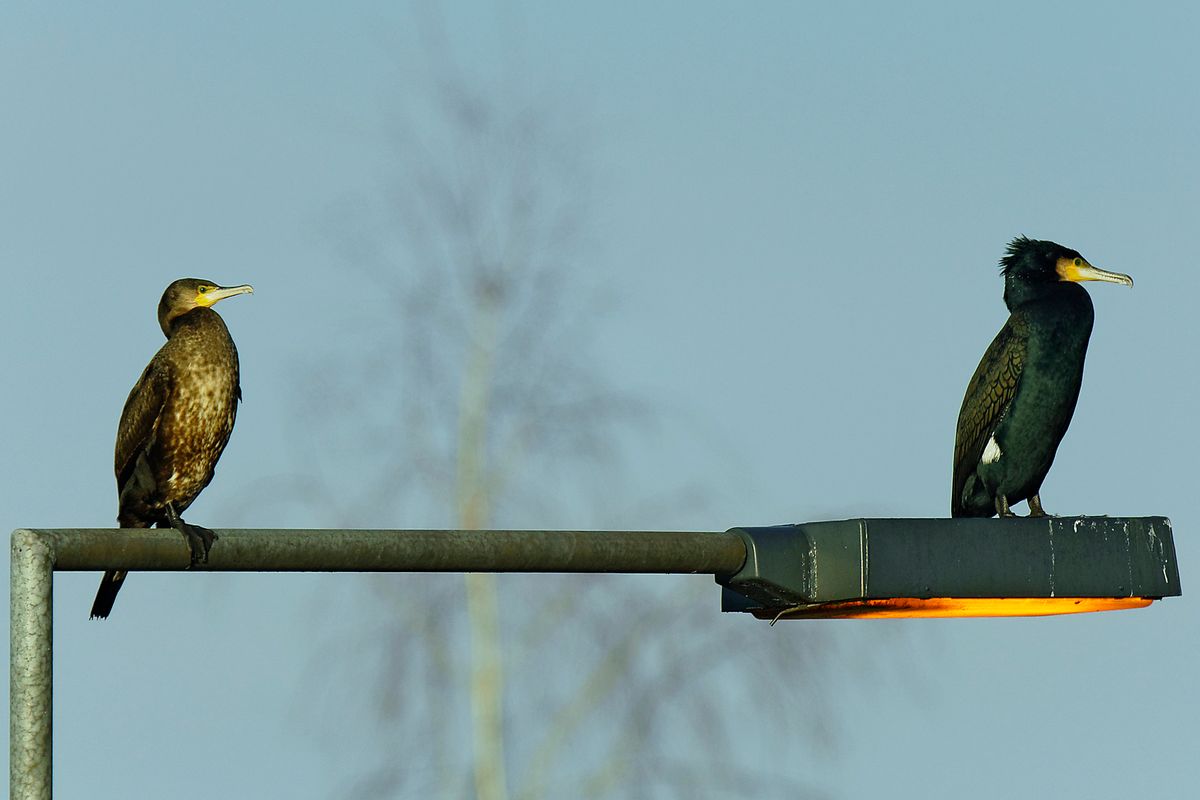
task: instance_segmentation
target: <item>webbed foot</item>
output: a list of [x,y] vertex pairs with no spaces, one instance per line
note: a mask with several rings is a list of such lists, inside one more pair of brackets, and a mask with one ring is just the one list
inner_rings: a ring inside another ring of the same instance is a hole
[[215,532],[203,526],[187,523],[175,512],[172,506],[168,505],[167,509],[169,524],[183,535],[189,547],[190,553],[190,568],[202,563],[207,563],[210,549],[218,537]]
[[1011,518],[1016,516],[1010,507],[1006,496],[1002,494],[998,494],[995,498],[995,505],[997,515],[1002,518]]
[[182,532],[187,540],[191,554],[190,566],[194,567],[201,563],[207,563],[210,550],[213,544],[218,538],[214,531],[202,526],[186,523],[180,520]]
[[1030,512],[1029,517],[1042,517],[1049,516],[1046,511],[1042,507],[1039,494],[1034,494],[1027,500]]

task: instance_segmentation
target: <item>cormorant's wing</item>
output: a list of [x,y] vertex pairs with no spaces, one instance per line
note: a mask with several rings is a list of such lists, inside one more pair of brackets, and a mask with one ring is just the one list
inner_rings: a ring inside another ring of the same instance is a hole
[[117,479],[118,493],[123,488],[135,467],[139,453],[147,448],[157,432],[162,412],[170,390],[170,374],[166,365],[161,359],[154,357],[130,392],[124,406],[118,428],[115,448],[114,471]]
[[1016,392],[1022,372],[1028,344],[1029,327],[1021,313],[1013,313],[987,349],[968,386],[958,418],[955,446],[952,486],[952,513],[956,513],[962,505],[962,493],[968,477],[979,463],[987,442],[1007,410]]

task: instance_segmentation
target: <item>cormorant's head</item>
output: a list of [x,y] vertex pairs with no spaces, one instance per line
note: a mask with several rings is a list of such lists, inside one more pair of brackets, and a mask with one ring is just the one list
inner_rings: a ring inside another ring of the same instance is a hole
[[178,279],[169,285],[162,296],[158,310],[158,318],[164,334],[169,336],[172,323],[177,318],[196,308],[206,308],[227,297],[253,292],[252,286],[246,285],[223,287],[207,280],[191,278]]
[[1133,286],[1133,281],[1130,276],[1093,267],[1079,252],[1050,241],[1034,240],[1019,235],[1009,243],[1005,256],[1000,261],[1001,270],[1006,282],[1005,297],[1007,302],[1019,295],[1027,295],[1027,290],[1042,285],[1065,282],[1101,281]]

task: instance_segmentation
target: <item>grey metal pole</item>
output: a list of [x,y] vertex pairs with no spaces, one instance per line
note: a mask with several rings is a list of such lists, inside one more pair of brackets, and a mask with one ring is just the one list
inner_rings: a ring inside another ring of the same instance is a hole
[[[728,576],[740,570],[746,558],[746,545],[738,535],[720,532],[594,531],[362,530],[221,530],[207,563],[199,568],[217,571],[322,571],[395,572],[399,571],[699,573]],[[181,570],[189,568],[189,551],[182,536],[174,530],[126,529],[15,530],[12,539],[11,577],[10,752],[10,797],[14,800],[49,800],[51,793],[52,571],[110,570]]]
[[15,800],[49,800],[52,795],[51,779],[52,665],[52,573],[55,553],[52,540],[33,532],[20,530],[13,533],[11,548],[10,617],[10,799]]
[[[222,529],[203,569],[217,571],[377,571],[693,573],[730,575],[741,569],[746,557],[746,545],[736,534],[719,532],[487,530],[258,530]],[[114,568],[137,570],[185,570],[189,565],[189,551],[181,534],[171,529],[80,529],[37,531],[54,542],[57,571],[84,571]]]

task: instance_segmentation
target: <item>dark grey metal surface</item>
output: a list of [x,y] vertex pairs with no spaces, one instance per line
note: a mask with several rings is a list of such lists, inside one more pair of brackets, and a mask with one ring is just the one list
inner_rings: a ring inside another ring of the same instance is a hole
[[1181,594],[1170,520],[1166,518],[1045,517],[1006,519],[860,519],[732,530],[747,543],[747,563],[736,575],[718,581],[727,587],[722,608],[737,611],[873,598],[990,597],[1167,597]]
[[[732,574],[745,562],[745,548],[739,536],[725,532],[591,531],[349,530],[254,530],[220,529],[207,564],[196,569],[216,571],[439,571],[462,572],[580,572]],[[56,553],[56,571],[89,571],[115,568],[133,570],[184,570],[189,565],[189,551],[181,534],[170,529],[81,529],[35,531],[52,542]]]

